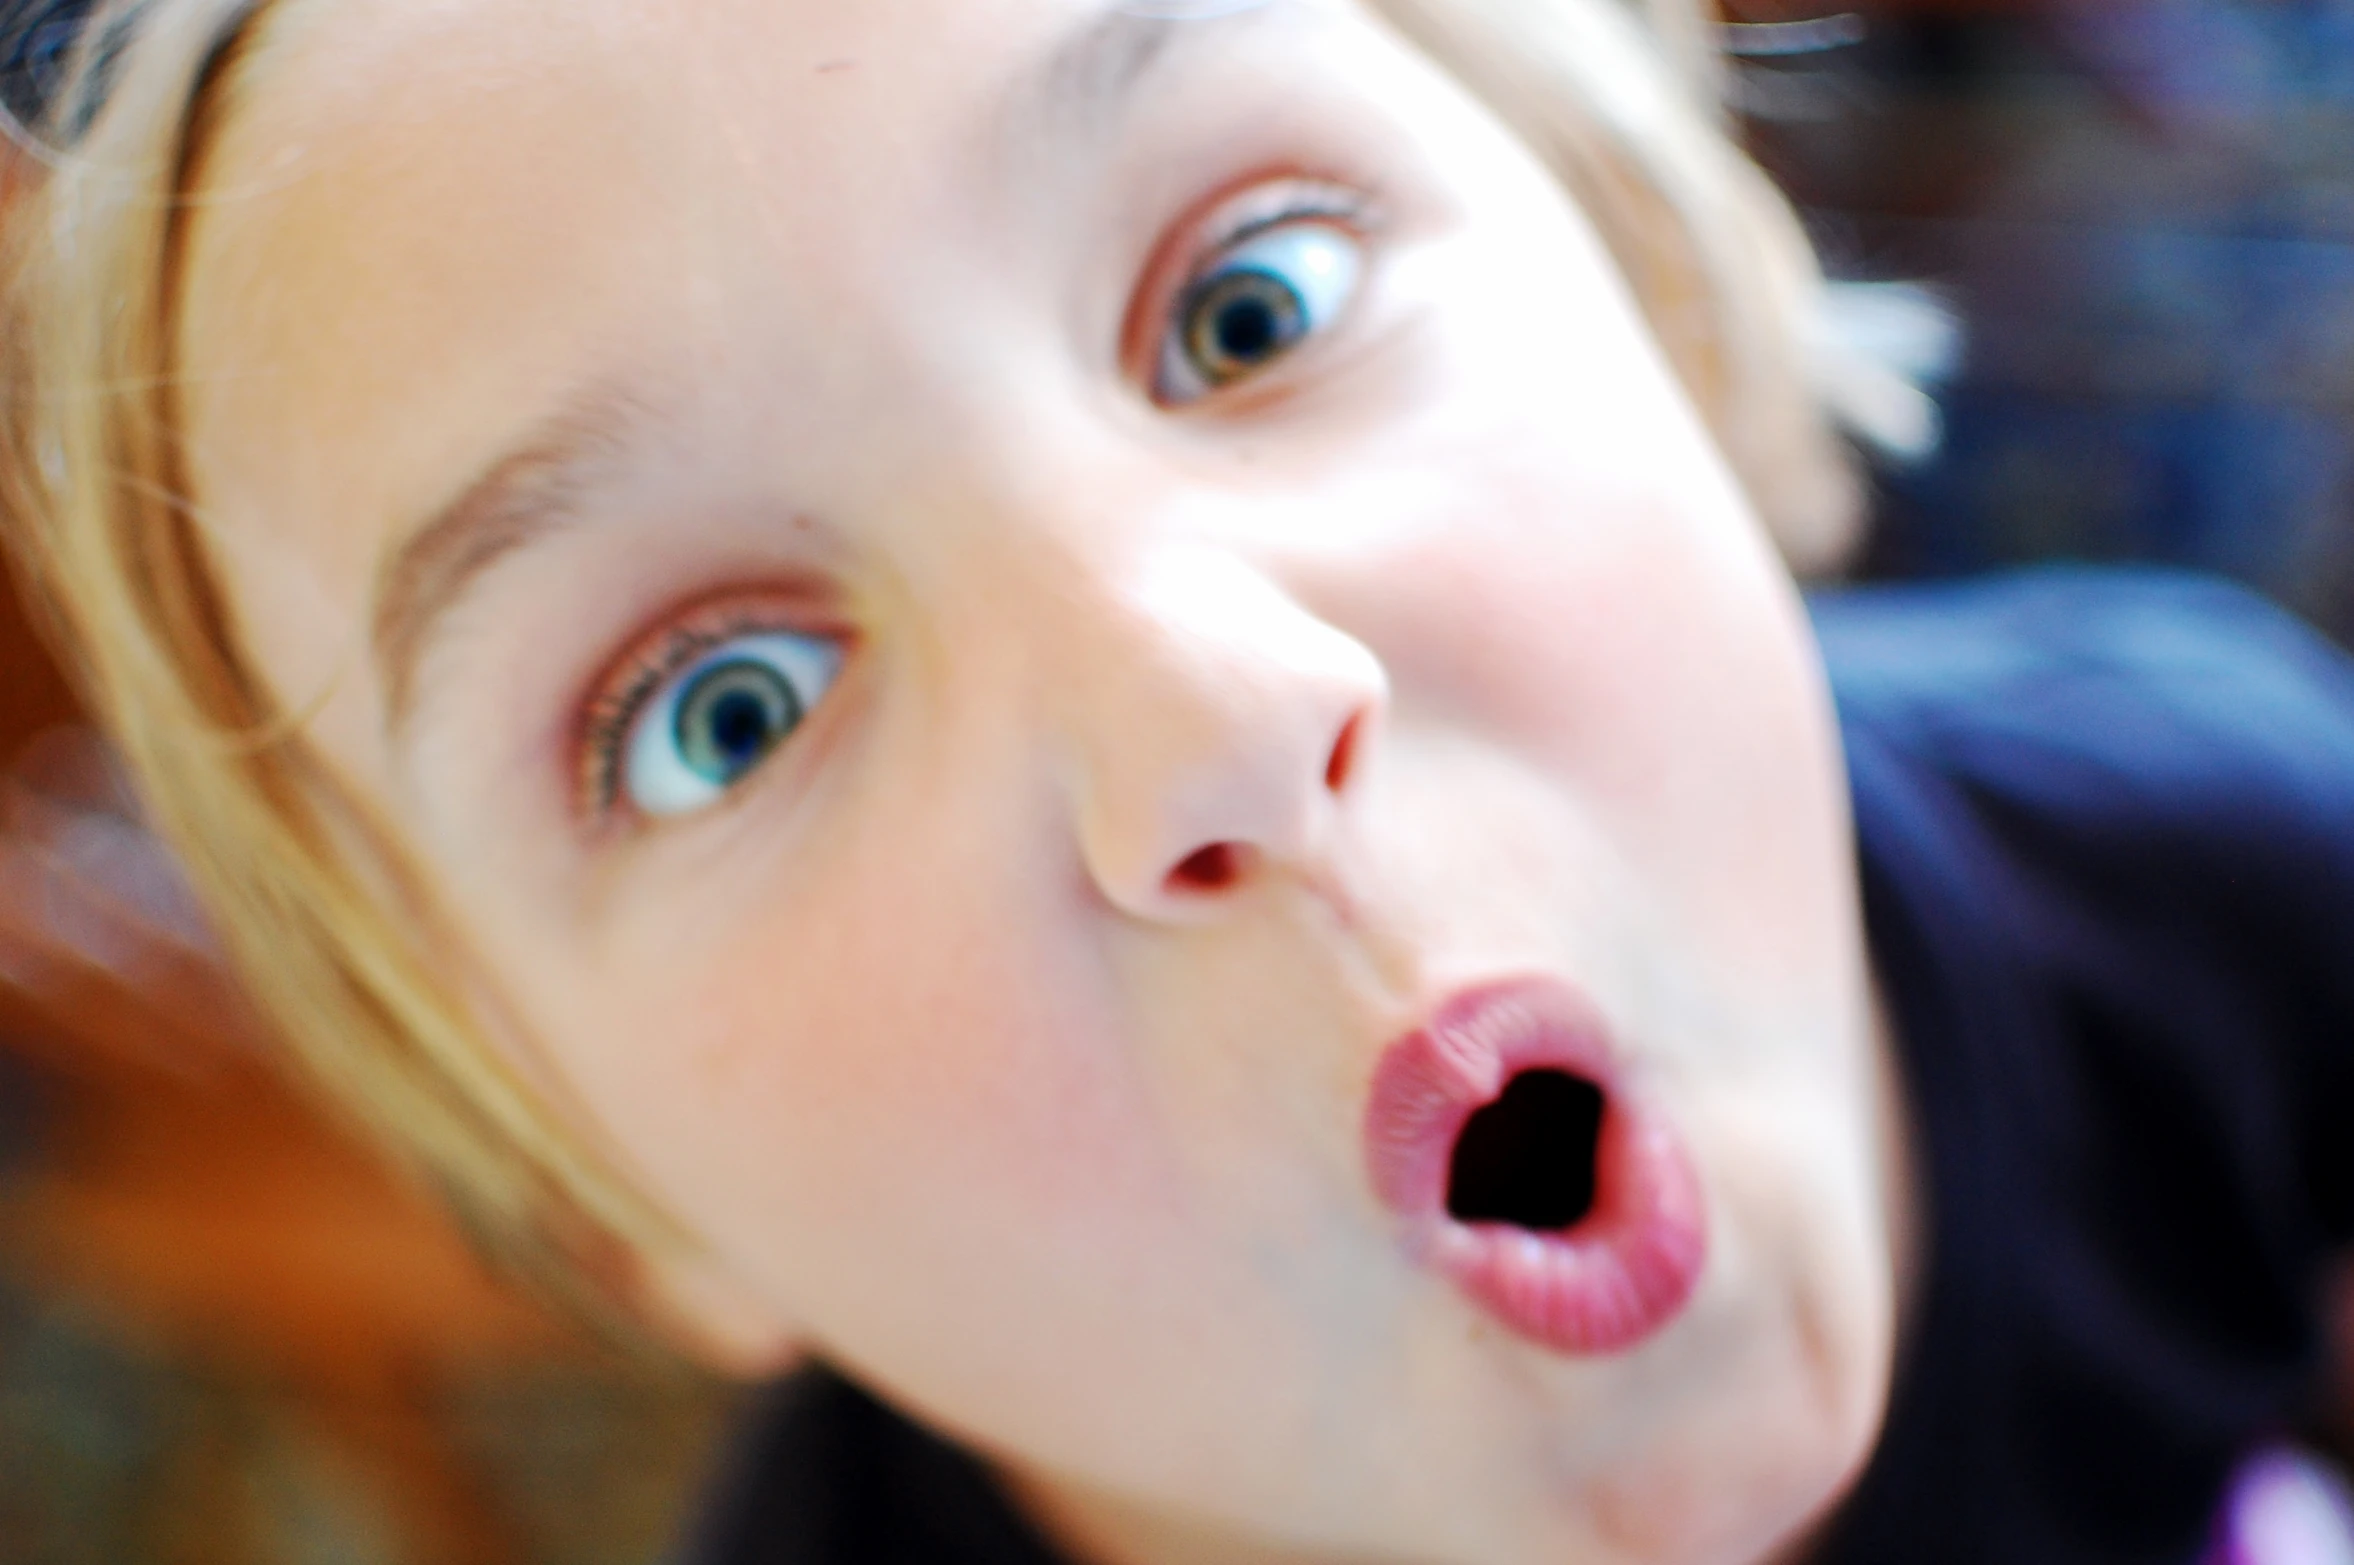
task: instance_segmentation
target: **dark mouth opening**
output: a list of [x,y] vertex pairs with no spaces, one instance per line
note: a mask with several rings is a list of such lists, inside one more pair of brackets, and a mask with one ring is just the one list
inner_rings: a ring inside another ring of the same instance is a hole
[[1502,1094],[1470,1115],[1457,1139],[1451,1159],[1446,1203],[1449,1215],[1462,1222],[1500,1222],[1540,1231],[1567,1230],[1588,1216],[1595,1199],[1598,1140],[1605,1110],[1605,1096],[1595,1084],[1561,1070],[1521,1071],[1508,1082]]

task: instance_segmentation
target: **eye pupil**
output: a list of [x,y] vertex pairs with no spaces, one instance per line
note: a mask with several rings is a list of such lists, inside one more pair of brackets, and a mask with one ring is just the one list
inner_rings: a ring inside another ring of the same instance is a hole
[[681,695],[677,709],[676,736],[681,759],[695,774],[716,785],[731,782],[759,761],[798,725],[804,714],[803,704],[787,678],[767,663],[746,659],[721,663],[701,673]]
[[766,703],[746,692],[732,690],[715,704],[711,716],[711,733],[715,747],[733,762],[755,757],[764,747],[772,726],[773,715]]
[[1219,316],[1216,327],[1219,346],[1228,357],[1250,360],[1264,356],[1280,338],[1280,323],[1275,311],[1262,298],[1236,299]]
[[1205,282],[1188,310],[1185,333],[1189,355],[1197,369],[1214,385],[1228,382],[1256,368],[1293,345],[1305,334],[1307,309],[1299,294],[1285,280],[1266,271],[1253,269],[1230,272]]

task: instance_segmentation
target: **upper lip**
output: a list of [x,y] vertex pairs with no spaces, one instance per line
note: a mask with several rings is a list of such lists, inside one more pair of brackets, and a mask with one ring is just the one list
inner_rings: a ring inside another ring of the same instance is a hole
[[1369,1089],[1366,1118],[1369,1165],[1376,1193],[1386,1204],[1406,1217],[1435,1217],[1444,1210],[1449,1156],[1465,1118],[1498,1095],[1515,1072],[1549,1067],[1582,1077],[1616,1099],[1620,1071],[1605,1023],[1596,1009],[1573,987],[1552,977],[1530,975],[1485,981],[1453,991],[1432,1007],[1424,1020],[1392,1041],[1376,1065]]

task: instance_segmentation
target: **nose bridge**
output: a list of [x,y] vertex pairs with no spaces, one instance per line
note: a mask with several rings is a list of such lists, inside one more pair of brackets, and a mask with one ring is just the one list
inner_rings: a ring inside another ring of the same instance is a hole
[[954,428],[932,430],[926,458],[888,477],[897,515],[926,541],[907,545],[916,590],[940,606],[955,686],[990,710],[1020,713],[1010,737],[1044,767],[1022,773],[1046,780],[1087,874],[1108,901],[1134,917],[1197,920],[1264,871],[1315,867],[1389,708],[1388,676],[1373,649],[1315,608],[1313,586],[1333,566],[1285,547],[1286,517],[1269,511],[1305,501],[1211,489],[1126,445],[1109,450],[1091,425],[1062,425],[1028,405],[1021,429],[1008,429],[1003,410],[960,403]]
[[1209,895],[1233,889],[1258,869],[1300,864],[1323,850],[1330,820],[1353,779],[1356,757],[1386,702],[1386,676],[1370,649],[1306,607],[1265,565],[1214,541],[1161,538],[1106,563],[1102,590],[1053,655],[1061,660],[1059,715],[1077,763],[1072,804],[1081,853],[1100,890],[1123,910],[1149,917],[1198,912]]

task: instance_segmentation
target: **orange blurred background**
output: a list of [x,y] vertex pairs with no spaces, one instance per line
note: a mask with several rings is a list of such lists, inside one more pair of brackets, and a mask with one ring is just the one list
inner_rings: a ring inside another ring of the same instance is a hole
[[488,1266],[444,1214],[290,1089],[250,1035],[167,878],[10,594],[0,613],[0,1565],[409,1565],[634,1565],[659,1554],[716,1433],[726,1400],[716,1387],[609,1347]]

